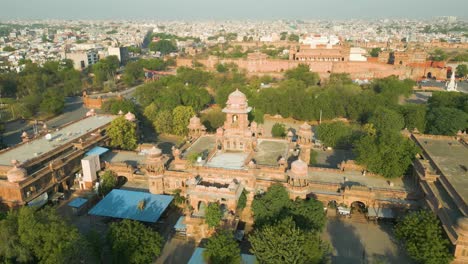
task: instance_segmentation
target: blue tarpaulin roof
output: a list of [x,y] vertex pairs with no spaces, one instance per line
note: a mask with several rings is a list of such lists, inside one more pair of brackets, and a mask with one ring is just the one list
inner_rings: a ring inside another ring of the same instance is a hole
[[184,222],[185,220],[185,216],[180,216],[174,227],[174,229],[179,230],[187,229],[186,228],[186,224]]
[[101,155],[107,152],[108,151],[110,150],[108,149],[103,147],[97,146],[93,148],[87,152],[86,152],[85,156],[96,155]]
[[[173,199],[173,197],[168,195],[158,195],[142,192],[114,189],[107,195],[94,207],[89,212],[89,214],[93,215],[134,220],[153,223],[159,220],[160,217],[167,208]],[[144,201],[144,207],[142,210],[138,208],[141,201]]]
[[83,198],[78,197],[74,199],[68,203],[68,206],[76,208],[79,208],[87,202],[88,200],[84,198]]
[[[191,257],[188,263],[189,264],[207,264],[203,257],[203,251],[206,249],[204,248],[197,247]],[[241,254],[241,264],[255,264],[256,262],[256,257],[252,255],[248,254]]]

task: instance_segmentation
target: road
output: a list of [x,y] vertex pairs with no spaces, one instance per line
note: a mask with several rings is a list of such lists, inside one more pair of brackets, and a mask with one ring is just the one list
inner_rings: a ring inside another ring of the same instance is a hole
[[[65,100],[65,105],[64,110],[62,114],[51,119],[45,122],[49,128],[59,127],[71,122],[75,121],[85,116],[85,115],[88,110],[83,105],[83,101],[81,97],[67,97]],[[14,122],[10,122],[5,125],[5,132],[3,135],[3,143],[8,146],[12,146],[17,144],[21,142],[21,135],[24,130],[30,135],[34,134],[33,133],[33,122],[15,121]],[[129,99],[133,96],[133,93],[138,86],[136,86],[125,90],[120,93],[124,98]],[[93,94],[93,96],[98,95],[105,95],[103,94]]]

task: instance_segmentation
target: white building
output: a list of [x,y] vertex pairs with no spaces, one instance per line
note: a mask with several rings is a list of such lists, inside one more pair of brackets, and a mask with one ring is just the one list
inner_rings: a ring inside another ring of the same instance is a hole
[[350,50],[349,61],[360,61],[364,62],[367,61],[367,57],[363,56],[367,53],[366,50],[363,49],[358,47],[351,47]]
[[94,50],[90,50],[86,51],[81,51],[69,53],[66,54],[66,58],[72,60],[74,65],[74,68],[78,70],[82,70],[86,68],[90,65],[92,65],[98,62],[99,61],[99,57],[98,53]]

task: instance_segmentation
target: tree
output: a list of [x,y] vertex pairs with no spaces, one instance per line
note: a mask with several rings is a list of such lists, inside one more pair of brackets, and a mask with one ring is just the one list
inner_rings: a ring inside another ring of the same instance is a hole
[[317,200],[313,199],[307,199],[305,200],[297,198],[291,205],[291,209],[290,210],[294,221],[299,228],[303,230],[307,230],[322,231],[325,225],[326,217],[323,203]]
[[5,46],[3,49],[4,52],[12,52],[16,50],[16,49],[10,46]]
[[203,255],[207,262],[213,264],[241,264],[241,254],[239,246],[233,235],[230,231],[221,231],[216,233],[208,239]]
[[160,134],[167,134],[172,133],[173,129],[172,119],[172,115],[170,111],[163,110],[158,113],[153,123],[153,125],[156,131]]
[[427,110],[425,105],[413,104],[408,104],[401,106],[400,111],[403,116],[405,125],[403,126],[411,131],[416,128],[420,131],[423,132],[425,131],[426,123],[426,114]]
[[133,150],[137,147],[137,143],[136,124],[132,122],[127,120],[122,116],[120,116],[112,121],[110,125],[107,130],[107,134],[110,139],[110,146],[126,150]]
[[454,135],[460,130],[465,130],[468,126],[468,115],[466,112],[459,110],[455,108],[440,107],[429,109],[427,116],[427,132],[431,134],[442,135]]
[[11,211],[7,214],[6,218],[0,221],[0,237],[1,241],[3,241],[0,245],[0,260],[4,260],[6,264],[10,261],[13,263],[17,262],[22,263],[26,263],[32,261],[34,257],[33,252],[27,247],[22,244],[20,238],[18,230],[18,214]]
[[338,122],[327,123],[323,123],[316,127],[316,134],[317,138],[321,140],[325,145],[335,148],[336,147],[345,147],[349,146],[352,142],[353,133],[353,129],[348,125],[343,122],[337,121]]
[[174,203],[179,206],[183,206],[185,203],[186,199],[185,197],[181,195],[182,190],[181,189],[177,189],[173,191],[174,199]]
[[265,224],[272,223],[278,220],[283,218],[289,214],[289,209],[291,206],[292,201],[289,199],[289,195],[287,191],[283,186],[278,184],[273,184],[268,190],[265,194],[255,197],[252,203],[252,209],[256,226],[261,226]]
[[305,64],[301,64],[296,67],[297,68],[291,69],[286,71],[284,75],[287,79],[294,79],[298,80],[303,81],[306,86],[310,86],[315,85],[319,82],[320,78],[317,73],[313,72],[310,71],[309,65]]
[[160,41],[150,43],[149,48],[152,51],[157,51],[161,52],[161,54],[165,55],[177,51],[177,47],[169,40],[158,40]]
[[192,107],[188,106],[177,106],[173,111],[172,115],[173,117],[173,133],[180,136],[183,136],[187,134],[188,130],[187,126],[188,126],[190,118],[194,116],[196,114],[195,113]]
[[203,113],[200,118],[202,123],[204,124],[208,131],[216,131],[216,129],[220,127],[224,124],[226,117],[226,115],[222,112],[220,108],[215,108],[210,110]]
[[372,48],[370,52],[368,53],[372,56],[370,57],[378,57],[379,53],[383,50],[380,48]]
[[123,220],[123,221],[110,224],[108,237],[111,247],[114,263],[121,263],[144,264],[153,262],[155,258],[160,255],[163,244],[163,239],[160,234],[139,222],[130,220]]
[[88,254],[89,246],[75,227],[64,221],[62,217],[57,214],[54,208],[47,207],[40,210],[30,207],[23,207],[17,212],[12,211],[8,214],[13,214],[10,224],[17,225],[17,233],[16,240],[19,236],[19,247],[15,250],[21,250],[20,254],[13,258],[22,257],[25,261],[32,252],[33,263],[89,263],[93,261]]
[[275,123],[272,127],[272,128],[271,132],[273,137],[282,137],[286,136],[286,129],[284,124],[279,123]]
[[365,165],[369,171],[380,174],[387,178],[401,177],[406,171],[417,153],[417,149],[413,142],[408,139],[402,137],[399,133],[394,132],[392,133],[385,133],[375,136],[366,135],[356,142],[354,150],[357,156],[356,161],[360,164]]
[[287,218],[271,226],[264,226],[249,236],[249,240],[252,246],[251,252],[256,256],[257,260],[261,263],[275,264],[292,263],[296,264],[317,263],[321,263],[325,262],[329,253],[329,246],[326,242],[322,241],[318,232],[304,231],[297,227],[295,223],[291,218]]
[[63,95],[61,95],[56,91],[49,89],[45,94],[40,106],[41,111],[46,112],[44,113],[55,115],[61,113],[63,110],[65,105],[65,101]]
[[460,78],[465,78],[468,74],[468,69],[467,64],[459,64],[458,66],[457,64],[456,71],[456,76]]
[[288,41],[297,42],[299,41],[299,35],[295,34],[290,34],[288,37]]
[[217,227],[222,219],[223,213],[219,204],[217,203],[211,203],[206,207],[205,214],[205,220],[209,227]]
[[156,119],[159,112],[158,110],[159,110],[158,106],[154,103],[151,103],[151,104],[145,107],[143,113],[143,114],[149,121],[154,122]]
[[102,174],[100,183],[99,188],[99,192],[101,196],[105,196],[106,195],[116,187],[118,183],[117,176],[117,175],[115,172],[108,170]]
[[430,57],[430,60],[435,61],[445,61],[447,59],[447,55],[443,50],[439,49],[435,49],[435,50],[429,53]]
[[453,257],[449,249],[449,241],[442,236],[442,229],[436,216],[431,211],[418,211],[406,215],[402,220],[398,222],[395,228],[395,234],[398,239],[402,241],[410,257],[419,263],[432,264],[447,264],[452,261]]
[[124,72],[122,78],[124,82],[127,86],[130,86],[136,84],[138,80],[142,79],[144,76],[143,67],[139,62],[135,61],[133,62],[129,62],[125,67]]
[[106,113],[117,115],[121,110],[124,114],[129,112],[133,113],[136,113],[137,111],[136,105],[132,101],[124,99],[111,99],[104,102],[102,106],[102,110]]
[[241,194],[238,200],[237,207],[237,209],[243,210],[246,206],[247,202],[247,196],[248,192],[244,189]]
[[404,128],[404,120],[401,114],[393,110],[383,107],[379,107],[374,110],[369,120],[369,123],[372,123],[378,132],[383,133],[390,131],[393,131],[397,132]]

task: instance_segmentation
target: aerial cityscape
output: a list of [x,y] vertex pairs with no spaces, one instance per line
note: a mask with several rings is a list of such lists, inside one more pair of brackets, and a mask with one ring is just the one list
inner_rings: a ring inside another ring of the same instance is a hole
[[160,2],[147,0],[81,1],[38,0],[33,2],[11,1],[0,4],[0,263],[256,264],[363,263],[468,264],[468,2],[459,0],[436,1],[305,1],[299,0],[262,2],[217,0]]

